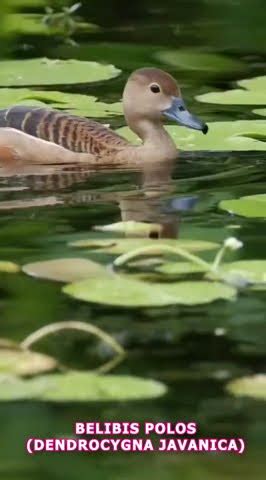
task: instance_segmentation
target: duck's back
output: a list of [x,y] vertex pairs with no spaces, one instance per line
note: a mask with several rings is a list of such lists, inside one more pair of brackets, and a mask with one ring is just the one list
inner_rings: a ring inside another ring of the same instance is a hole
[[46,108],[32,107],[18,105],[8,109],[0,110],[0,128],[7,127],[13,128],[24,132],[35,137],[49,141],[62,146],[74,152],[79,152],[90,153],[98,155],[102,152],[106,152],[116,150],[127,145],[127,142],[113,131],[97,122],[60,111]]

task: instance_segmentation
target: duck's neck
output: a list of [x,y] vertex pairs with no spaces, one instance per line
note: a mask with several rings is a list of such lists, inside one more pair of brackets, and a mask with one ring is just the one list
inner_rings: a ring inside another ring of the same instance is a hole
[[130,128],[140,137],[142,141],[142,145],[138,149],[139,154],[145,159],[157,160],[161,161],[166,160],[171,160],[177,158],[177,151],[176,146],[172,139],[168,133],[165,129],[161,121],[138,120],[138,122],[129,122]]

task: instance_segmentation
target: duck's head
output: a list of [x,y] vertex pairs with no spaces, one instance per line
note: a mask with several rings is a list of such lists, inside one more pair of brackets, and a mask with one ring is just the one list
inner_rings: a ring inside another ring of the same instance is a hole
[[173,77],[169,74],[159,69],[153,68],[142,68],[132,73],[128,80],[124,90],[123,97],[124,114],[129,125],[131,126],[138,122],[145,121],[159,122],[164,117],[175,121],[181,125],[194,129],[199,130],[206,134],[208,130],[208,125],[189,112],[182,98],[179,86]]

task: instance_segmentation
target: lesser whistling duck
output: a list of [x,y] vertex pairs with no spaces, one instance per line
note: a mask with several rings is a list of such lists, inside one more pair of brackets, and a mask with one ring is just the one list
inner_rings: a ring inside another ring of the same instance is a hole
[[208,129],[207,125],[189,112],[181,96],[180,88],[173,77],[164,71],[154,68],[142,68],[132,73],[127,82],[123,94],[123,106],[125,118],[128,125],[142,140],[142,145],[136,146],[131,144],[112,130],[92,120],[71,115],[65,112],[45,108],[22,106],[14,106],[8,109],[0,111],[0,160],[44,164],[51,163],[86,162],[94,165],[103,164],[135,163],[149,161],[161,161],[175,159],[177,155],[176,147],[170,136],[164,128],[162,123],[163,117],[173,120],[182,125],[207,133]]

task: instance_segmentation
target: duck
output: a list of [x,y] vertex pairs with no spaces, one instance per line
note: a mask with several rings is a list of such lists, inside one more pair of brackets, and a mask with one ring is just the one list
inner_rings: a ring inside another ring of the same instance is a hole
[[99,165],[126,164],[140,164],[151,161],[171,161],[177,157],[177,149],[173,140],[163,125],[163,119],[170,120],[189,128],[200,130],[205,135],[208,131],[207,124],[189,112],[182,97],[180,88],[176,80],[168,73],[157,68],[140,68],[132,73],[127,80],[122,97],[124,115],[127,125],[141,140],[141,145],[134,145],[108,127],[90,119],[75,116],[63,111],[41,107],[21,105],[16,105],[9,108],[0,110],[0,160],[11,164],[12,162],[45,164],[86,163],[95,166]]

